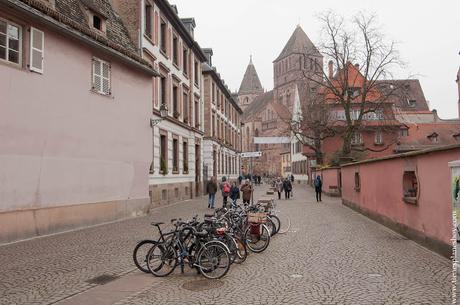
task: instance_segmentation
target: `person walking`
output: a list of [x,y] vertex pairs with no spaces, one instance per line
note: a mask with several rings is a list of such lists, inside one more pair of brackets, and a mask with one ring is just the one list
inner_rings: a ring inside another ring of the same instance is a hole
[[243,184],[241,188],[243,202],[245,205],[245,203],[249,204],[250,202],[253,190],[249,180],[246,180],[244,184]]
[[275,187],[277,191],[278,195],[278,199],[280,200],[281,198],[281,194],[283,191],[283,183],[281,179],[281,178],[278,177],[274,184]]
[[292,184],[290,180],[291,179],[286,178],[283,183],[283,187],[285,194],[285,199],[289,199],[290,197],[290,193],[292,190]]
[[322,185],[322,181],[320,176],[318,175],[315,180],[314,182],[316,197],[317,202],[321,202]]
[[291,174],[289,178],[291,182],[291,186],[292,188],[291,187],[290,197],[293,198],[293,190],[294,180],[294,176]]
[[207,184],[208,200],[208,208],[214,209],[215,200],[215,196],[218,188],[215,176],[211,177]]
[[230,192],[230,197],[232,200],[232,206],[235,207],[237,206],[237,201],[240,197],[240,190],[236,181],[234,182],[233,183]]
[[227,200],[229,195],[230,195],[231,187],[225,176],[223,176],[222,179],[222,181],[220,185],[220,188],[222,192],[223,202],[223,207],[225,208],[227,204]]

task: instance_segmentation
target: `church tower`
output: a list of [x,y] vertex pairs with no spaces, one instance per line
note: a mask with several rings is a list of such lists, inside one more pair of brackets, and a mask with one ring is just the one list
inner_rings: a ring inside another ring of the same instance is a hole
[[318,50],[300,26],[298,25],[278,57],[273,61],[274,75],[274,96],[275,102],[279,102],[288,108],[291,113],[293,112],[294,94],[297,85],[300,95],[301,101],[305,100],[306,88],[315,87],[313,82],[306,80],[305,75],[318,77],[321,80],[321,71],[323,71],[323,56]]
[[251,55],[250,60],[246,70],[238,92],[238,100],[240,108],[244,111],[246,107],[250,105],[255,98],[259,95],[264,93],[264,89],[263,89],[259,78],[254,65],[253,66],[252,57]]

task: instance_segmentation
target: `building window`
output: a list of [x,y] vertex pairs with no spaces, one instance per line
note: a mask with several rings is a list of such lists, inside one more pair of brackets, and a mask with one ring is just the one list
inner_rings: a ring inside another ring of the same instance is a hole
[[418,184],[417,177],[415,173],[415,171],[405,171],[403,175],[403,200],[408,203],[416,204],[417,202],[418,190]]
[[177,67],[178,63],[178,40],[177,36],[174,35],[173,38],[173,62]]
[[22,50],[22,36],[22,29],[18,26],[4,20],[0,19],[0,59],[5,61],[17,64],[21,64]]
[[177,117],[178,119],[180,114],[179,112],[178,91],[178,87],[174,85],[173,86],[173,117],[177,119]]
[[355,172],[354,176],[355,188],[354,186],[355,191],[358,191],[356,192],[360,191],[360,174],[357,172]]
[[194,64],[194,79],[195,85],[199,86],[199,66],[197,61],[195,61]]
[[93,70],[92,85],[92,90],[98,93],[105,95],[111,95],[111,83],[110,79],[111,75],[111,68],[110,63],[104,61],[97,58],[93,58],[92,63]]
[[173,138],[173,145],[172,149],[173,159],[173,173],[178,173],[179,157],[179,146],[178,140],[177,138]]
[[145,35],[147,35],[150,39],[152,36],[152,8],[150,4],[146,4],[145,7],[145,22],[144,27]]
[[166,49],[167,41],[166,43],[167,27],[166,22],[164,22],[161,18],[160,27],[160,50],[165,53],[166,53]]
[[184,90],[183,97],[183,119],[184,123],[188,123],[189,121],[189,110],[188,106],[189,104],[188,99],[188,95]]
[[363,143],[363,141],[362,134],[359,132],[354,132],[351,139],[351,144],[354,145],[359,145]]
[[383,135],[381,130],[377,130],[375,133],[375,137],[374,142],[376,145],[380,145],[383,144]]
[[214,82],[212,82],[211,89],[211,102],[214,104],[216,104],[215,99],[215,86]]
[[433,133],[426,137],[433,143],[437,143],[439,142],[439,138],[437,133],[435,132]]
[[92,24],[93,28],[97,29],[97,30],[101,31],[103,30],[102,25],[102,20],[99,16],[95,15],[93,15],[92,20]]
[[195,100],[194,108],[195,112],[195,128],[199,128],[200,126],[200,111],[199,104],[198,100]]
[[410,99],[408,101],[408,106],[411,107],[416,107],[416,100]]
[[400,136],[404,137],[409,135],[408,128],[402,128],[404,129],[400,129]]
[[188,51],[185,47],[183,50],[183,73],[186,75],[188,75]]
[[161,76],[160,79],[159,93],[160,95],[160,103],[163,105],[167,104],[166,103],[166,78],[165,76]]
[[168,148],[167,139],[167,135],[165,134],[161,135],[160,136],[160,173],[164,175],[168,174],[168,161],[167,152]]
[[186,174],[187,174],[189,170],[188,167],[188,143],[189,142],[185,141],[183,143],[183,173]]
[[29,67],[31,71],[34,71],[39,73],[43,73],[44,46],[44,32],[41,31],[32,27],[31,26],[30,35],[30,62]]

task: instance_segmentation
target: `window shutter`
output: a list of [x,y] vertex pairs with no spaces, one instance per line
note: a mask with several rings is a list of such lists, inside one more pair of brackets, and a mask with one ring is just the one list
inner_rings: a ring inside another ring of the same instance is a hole
[[31,71],[34,71],[39,73],[43,73],[44,46],[44,32],[32,27],[31,26],[30,37],[30,62],[29,66]]
[[111,85],[110,81],[111,73],[111,68],[110,63],[100,60],[96,58],[93,58],[92,65],[93,74],[92,83],[92,89],[97,92],[106,95],[111,95]]
[[93,86],[92,86],[95,91],[100,92],[101,90],[101,86],[102,82],[101,77],[101,62],[95,59],[93,59]]

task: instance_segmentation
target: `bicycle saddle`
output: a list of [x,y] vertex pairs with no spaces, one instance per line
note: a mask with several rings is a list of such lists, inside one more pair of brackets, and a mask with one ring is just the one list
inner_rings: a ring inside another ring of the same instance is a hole
[[158,226],[165,223],[161,222],[152,222],[151,225],[154,226]]
[[209,233],[205,230],[204,230],[200,232],[196,232],[195,235],[199,237],[206,237],[208,234]]

